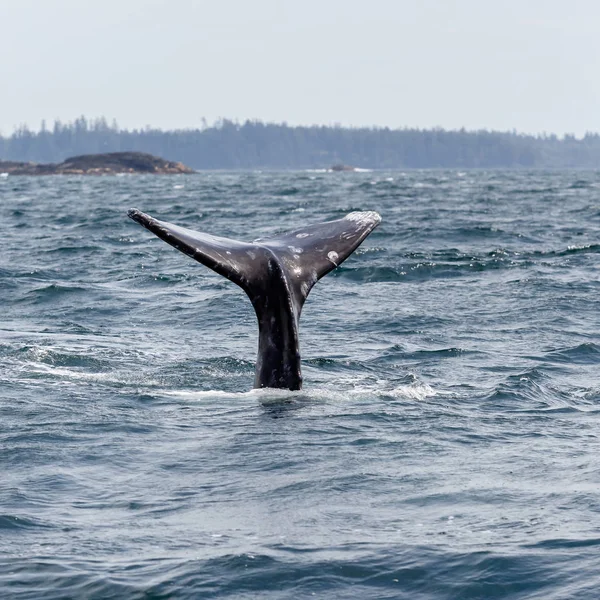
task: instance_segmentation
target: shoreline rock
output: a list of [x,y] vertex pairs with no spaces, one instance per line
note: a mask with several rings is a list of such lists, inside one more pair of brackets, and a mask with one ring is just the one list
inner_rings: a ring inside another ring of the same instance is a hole
[[330,167],[330,171],[337,172],[351,172],[356,171],[356,167],[344,164],[335,164]]
[[150,154],[137,152],[116,152],[112,153],[82,155],[69,158],[61,163],[40,163],[5,161],[0,161],[0,173],[6,173],[10,175],[105,175],[128,174],[190,174],[196,171],[179,162],[168,161]]

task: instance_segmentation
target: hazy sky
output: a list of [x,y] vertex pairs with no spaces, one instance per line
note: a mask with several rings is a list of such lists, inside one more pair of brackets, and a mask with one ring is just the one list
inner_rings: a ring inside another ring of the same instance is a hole
[[600,1],[594,0],[198,0],[0,0],[0,133],[9,134],[21,122],[37,128],[43,118],[69,120],[79,116],[116,118],[122,127],[199,127],[202,118],[252,118],[296,124],[376,125],[422,127],[515,129],[525,132],[571,132],[600,131]]

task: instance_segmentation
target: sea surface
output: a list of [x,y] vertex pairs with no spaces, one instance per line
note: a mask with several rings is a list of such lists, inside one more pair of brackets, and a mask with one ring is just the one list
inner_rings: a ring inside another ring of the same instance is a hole
[[[0,178],[0,597],[4,599],[357,598],[396,599],[596,599],[600,591],[600,171],[397,171],[346,173],[310,172],[204,173],[182,176]],[[247,241],[342,216],[353,210],[378,210],[384,219],[353,256],[314,287],[303,310],[300,335],[304,382],[303,392],[252,391],[258,324],[243,290],[172,248],[126,217],[130,206],[190,228]]]

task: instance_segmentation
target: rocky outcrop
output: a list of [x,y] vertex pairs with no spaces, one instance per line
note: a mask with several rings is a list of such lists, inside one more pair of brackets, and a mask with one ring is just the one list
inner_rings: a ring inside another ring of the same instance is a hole
[[23,163],[8,161],[0,161],[0,173],[7,173],[11,175],[105,175],[128,174],[185,174],[194,173],[194,170],[179,162],[168,161],[150,154],[135,152],[117,152],[113,153],[82,155],[69,158],[63,162],[55,164],[31,163]]
[[356,168],[355,167],[343,164],[335,164],[331,166],[331,171],[338,172],[351,172],[356,170]]

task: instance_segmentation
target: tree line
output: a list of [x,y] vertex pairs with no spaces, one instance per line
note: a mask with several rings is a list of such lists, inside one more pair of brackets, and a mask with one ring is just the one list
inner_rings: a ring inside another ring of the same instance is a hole
[[600,168],[600,134],[590,132],[580,139],[573,136],[540,135],[536,136],[507,132],[430,129],[391,129],[386,127],[292,126],[255,120],[242,123],[225,119],[201,128],[165,131],[151,128],[129,130],[121,128],[113,121],[110,125],[105,118],[87,119],[83,116],[71,122],[55,121],[51,128],[43,121],[38,131],[32,131],[26,126],[20,126],[9,136],[0,136],[0,160],[43,162],[58,162],[75,155],[125,151],[145,152],[183,163],[196,169],[283,169],[322,168],[337,164],[379,169],[434,168]]

